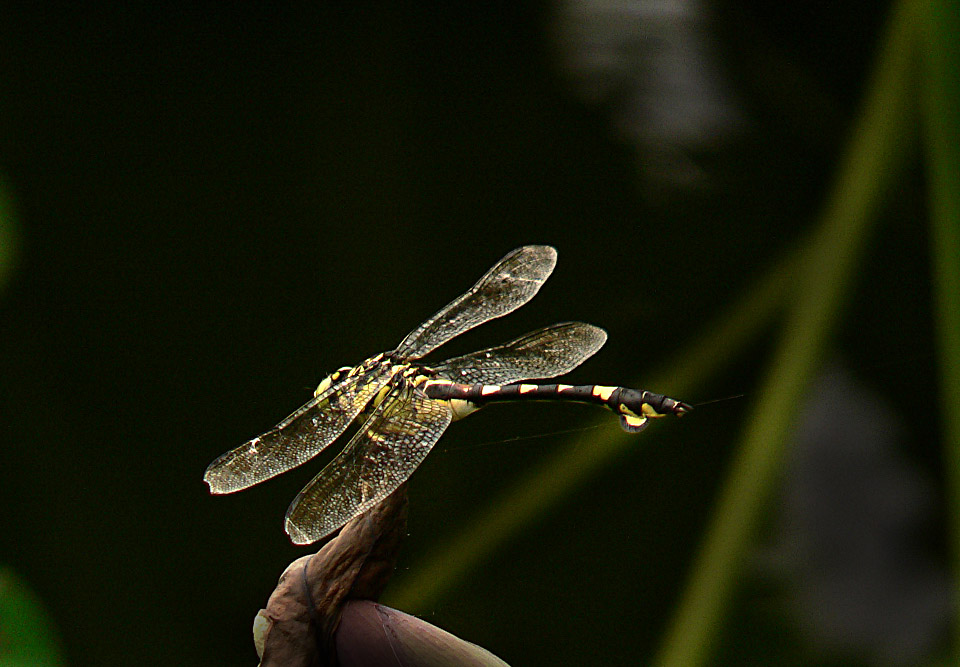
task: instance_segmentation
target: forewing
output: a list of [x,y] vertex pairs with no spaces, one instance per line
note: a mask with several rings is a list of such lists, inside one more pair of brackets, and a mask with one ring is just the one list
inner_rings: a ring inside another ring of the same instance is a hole
[[599,350],[608,338],[604,329],[578,321],[556,324],[530,333],[506,344],[450,359],[434,367],[443,376],[455,382],[467,384],[503,384],[536,378],[551,378],[568,373]]
[[210,464],[204,475],[204,481],[209,485],[211,493],[221,494],[239,491],[282,473],[305,462],[317,454],[337,438],[373,397],[390,380],[390,375],[382,365],[367,372],[347,377],[312,399],[269,431],[226,453]]
[[386,397],[338,456],[327,465],[298,495],[288,509],[285,521],[286,530],[294,544],[309,544],[325,537],[356,516],[375,506],[405,482],[424,459],[451,421],[451,413],[447,404],[427,398],[418,390],[405,385]]
[[402,359],[418,359],[454,337],[484,322],[506,315],[529,301],[535,295],[554,269],[556,262],[556,250],[549,246],[524,246],[509,253],[485,274],[470,290],[447,305],[409,334],[394,351]]

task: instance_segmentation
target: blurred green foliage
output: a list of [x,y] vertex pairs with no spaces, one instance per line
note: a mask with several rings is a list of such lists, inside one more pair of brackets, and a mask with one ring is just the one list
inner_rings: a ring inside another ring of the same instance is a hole
[[58,640],[47,612],[37,598],[9,568],[0,566],[0,667],[55,667],[62,664]]
[[[949,529],[952,533],[955,578],[960,576],[960,463],[960,176],[960,44],[957,39],[960,29],[960,8],[955,1],[934,1],[921,6],[926,10],[920,15],[918,48],[921,64],[921,106],[926,168],[928,175],[932,235],[932,269],[940,379],[939,394],[943,412],[943,434],[944,456],[952,521]],[[956,655],[960,655],[960,615],[957,615],[955,634]]]

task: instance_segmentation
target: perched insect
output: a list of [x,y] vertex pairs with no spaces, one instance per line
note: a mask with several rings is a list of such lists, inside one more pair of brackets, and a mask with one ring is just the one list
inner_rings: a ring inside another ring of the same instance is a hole
[[474,286],[415,329],[392,351],[375,355],[355,367],[343,367],[321,381],[312,399],[269,431],[214,460],[203,476],[213,495],[240,491],[302,464],[327,447],[362,413],[362,425],[341,452],[297,495],[286,513],[285,528],[294,544],[310,544],[334,532],[352,518],[375,506],[404,483],[422,462],[452,420],[459,419],[491,402],[530,400],[560,400],[601,404],[619,415],[622,427],[629,432],[640,432],[650,418],[684,414],[691,406],[660,394],[612,386],[519,383],[532,378],[550,378],[567,373],[598,351],[608,337],[602,329],[585,323],[567,322],[540,329],[503,345],[460,356],[429,367],[416,361],[446,342],[481,323],[506,315],[531,300],[556,266],[556,251],[550,246],[525,246],[512,251],[487,272]]

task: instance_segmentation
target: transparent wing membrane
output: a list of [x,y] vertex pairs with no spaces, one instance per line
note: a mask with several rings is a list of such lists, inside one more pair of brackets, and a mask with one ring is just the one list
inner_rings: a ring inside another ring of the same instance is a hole
[[390,376],[385,367],[379,366],[365,373],[349,376],[312,399],[269,431],[216,459],[206,470],[204,478],[212,493],[222,494],[242,490],[298,466],[316,455],[337,438],[373,397],[389,381]]
[[286,530],[295,544],[309,544],[325,537],[354,517],[375,506],[400,486],[422,462],[451,421],[451,413],[446,404],[426,398],[419,390],[406,385],[390,393],[346,446],[298,495],[288,509],[285,522]]
[[470,290],[447,305],[409,334],[393,353],[403,359],[418,359],[449,340],[482,323],[507,314],[531,300],[552,272],[556,263],[556,250],[548,246],[525,246],[512,251],[485,274]]
[[580,322],[568,322],[556,324],[530,333],[506,344],[450,359],[434,367],[444,377],[458,383],[469,384],[504,384],[536,378],[550,378],[568,373],[599,350],[608,338],[606,332],[598,327]]
[[373,356],[359,366],[335,372],[320,384],[317,395],[271,430],[220,456],[207,469],[203,477],[215,495],[245,489],[308,461],[340,436],[364,409],[364,422],[340,453],[305,486],[288,508],[284,526],[294,544],[310,544],[329,535],[352,519],[377,505],[412,475],[452,421],[452,406],[467,402],[463,414],[491,402],[513,400],[571,400],[604,405],[619,414],[623,428],[634,433],[645,427],[648,417],[685,413],[691,407],[664,396],[617,387],[517,384],[522,381],[551,378],[568,373],[599,350],[608,339],[603,329],[580,322],[564,322],[534,331],[505,344],[449,359],[429,369],[416,361],[453,338],[485,322],[508,314],[533,299],[556,265],[556,251],[550,246],[530,245],[509,252],[467,291],[408,334],[393,352]]

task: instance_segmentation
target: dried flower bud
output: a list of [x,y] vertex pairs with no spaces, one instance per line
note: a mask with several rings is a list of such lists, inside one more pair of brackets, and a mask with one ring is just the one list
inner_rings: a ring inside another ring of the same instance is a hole
[[506,667],[506,663],[482,647],[461,639],[421,619],[367,600],[353,600],[344,605],[339,626],[335,634],[336,650],[340,667],[366,667],[384,665],[403,667]]
[[314,667],[322,664],[343,667],[482,667],[507,665],[485,649],[460,639],[424,621],[373,602],[384,588],[393,569],[398,548],[405,528],[406,504],[405,485],[371,510],[353,520],[315,554],[302,557],[291,563],[283,573],[265,608],[258,612],[253,625],[254,640],[262,667]]

